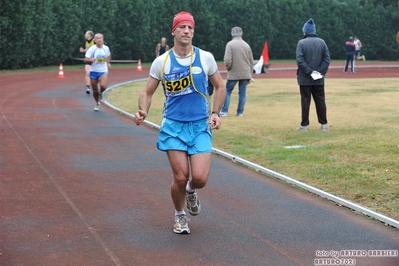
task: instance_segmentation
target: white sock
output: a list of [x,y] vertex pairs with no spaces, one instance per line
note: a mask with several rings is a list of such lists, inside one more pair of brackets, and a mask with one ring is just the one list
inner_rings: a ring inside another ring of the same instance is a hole
[[185,211],[184,210],[180,211],[175,210],[175,216],[180,215],[186,215]]
[[189,182],[187,182],[186,186],[186,190],[188,193],[192,193],[195,192],[195,189],[193,189],[189,186]]

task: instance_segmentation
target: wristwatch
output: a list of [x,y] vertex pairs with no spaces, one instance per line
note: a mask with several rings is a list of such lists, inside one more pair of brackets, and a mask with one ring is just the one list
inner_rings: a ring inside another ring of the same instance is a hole
[[220,116],[220,112],[214,111],[210,114],[216,114],[219,118]]

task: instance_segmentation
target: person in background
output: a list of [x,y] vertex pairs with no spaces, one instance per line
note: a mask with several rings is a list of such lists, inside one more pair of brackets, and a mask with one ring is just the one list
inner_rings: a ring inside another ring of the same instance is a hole
[[346,73],[348,69],[349,61],[351,64],[351,73],[353,74],[357,73],[355,71],[354,59],[355,55],[355,46],[353,37],[351,36],[347,42],[345,43],[346,51],[346,57],[345,62],[344,73]]
[[[93,31],[87,31],[84,36],[85,36],[86,41],[85,44],[85,48],[81,47],[79,49],[81,53],[86,53],[86,52],[91,46],[95,45],[94,39],[94,35]],[[86,90],[86,94],[90,94],[90,79],[89,75],[90,71],[90,63],[85,63],[85,78]]]
[[365,61],[366,59],[364,55],[361,55],[362,42],[359,40],[357,36],[354,36],[355,52],[355,59],[357,60],[361,60]]
[[[212,130],[220,129],[221,123],[219,114],[225,95],[225,88],[215,60],[212,54],[192,45],[192,40],[194,36],[195,24],[194,18],[190,13],[182,11],[174,16],[172,28],[172,36],[174,36],[174,47],[154,60],[151,66],[148,80],[139,97],[139,108],[134,117],[134,121],[138,126],[144,121],[149,111],[152,97],[161,81],[165,97],[162,123],[160,129],[157,144],[158,149],[166,152],[173,174],[173,179],[171,187],[171,195],[174,206],[174,221],[173,232],[179,234],[187,234],[191,232],[188,224],[189,220],[184,209],[185,204],[189,213],[194,216],[198,215],[201,210],[201,206],[197,191],[206,185],[209,177],[212,147]],[[209,112],[208,93],[208,77],[214,86],[214,98],[212,112]]]
[[239,96],[236,116],[243,116],[246,99],[246,88],[248,83],[252,80],[253,66],[254,66],[253,59],[252,49],[242,38],[243,32],[240,27],[235,27],[231,29],[232,40],[227,43],[224,56],[224,63],[227,69],[226,95],[220,116],[228,116],[228,111],[230,104],[231,93],[238,81]]
[[[324,40],[320,38],[316,35],[316,26],[313,19],[311,18],[303,25],[302,32],[304,33],[304,37],[298,42],[296,50],[296,61],[298,66],[297,73],[297,81],[300,89],[302,118],[300,125],[296,130],[304,131],[308,131],[309,121],[309,112],[312,95],[315,102],[318,121],[321,125],[321,131],[328,131],[327,120],[327,110],[325,100],[325,92],[324,88],[325,76],[328,70],[330,62],[330,56],[328,47]],[[315,74],[322,78],[312,78],[312,74]]]
[[[397,30],[396,37],[397,42],[399,45],[399,27]],[[399,51],[398,49],[398,53],[399,55]]]
[[169,50],[169,45],[168,47],[167,41],[165,37],[162,37],[161,40],[161,42],[157,44],[156,48],[155,49],[155,57],[157,57],[163,54],[167,51]]
[[[86,52],[84,62],[86,63],[90,63],[90,78],[93,95],[96,104],[94,108],[95,111],[98,111],[100,107],[100,103],[103,99],[103,93],[106,89],[108,84],[108,70],[111,66],[111,55],[110,50],[108,46],[104,44],[104,39],[103,34],[97,33],[95,36],[95,45],[90,47]],[[100,84],[100,92],[98,88],[98,84]]]

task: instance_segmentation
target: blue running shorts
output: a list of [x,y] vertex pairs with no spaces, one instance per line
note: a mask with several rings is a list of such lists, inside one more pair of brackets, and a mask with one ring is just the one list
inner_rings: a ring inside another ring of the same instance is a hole
[[90,79],[97,80],[103,75],[106,74],[108,74],[108,72],[90,72]]
[[200,120],[191,122],[181,122],[168,119],[164,118],[161,125],[157,143],[157,148],[162,151],[175,150],[186,151],[188,155],[191,155],[201,153],[208,153],[212,151],[212,130],[209,124],[207,119]]

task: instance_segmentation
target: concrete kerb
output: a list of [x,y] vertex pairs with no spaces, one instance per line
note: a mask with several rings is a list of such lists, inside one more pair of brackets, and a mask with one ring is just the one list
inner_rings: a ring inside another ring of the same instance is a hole
[[[241,164],[249,168],[266,175],[280,180],[286,182],[290,184],[298,187],[306,191],[317,195],[321,197],[365,215],[375,219],[388,225],[399,229],[399,221],[393,219],[389,217],[369,209],[365,207],[329,193],[279,173],[229,153],[223,151],[216,148],[212,148],[213,153],[231,160],[233,162]],[[108,88],[105,92],[105,96],[113,90],[125,85],[136,82],[146,81],[147,77],[143,79],[138,79],[116,84]],[[111,108],[129,117],[134,117],[134,114],[129,113],[107,102],[106,97],[104,103]],[[159,130],[160,126],[156,124],[146,120],[145,119],[144,123],[149,126],[150,126]]]
[[399,229],[399,221],[393,219],[382,214],[378,213],[360,205],[347,200],[336,196],[324,191],[279,173],[256,164],[236,156],[214,148],[213,149],[214,152],[231,160],[238,163],[262,173],[296,186],[307,191],[329,200],[337,204],[341,205],[370,217],[371,217],[385,223],[386,224]]

